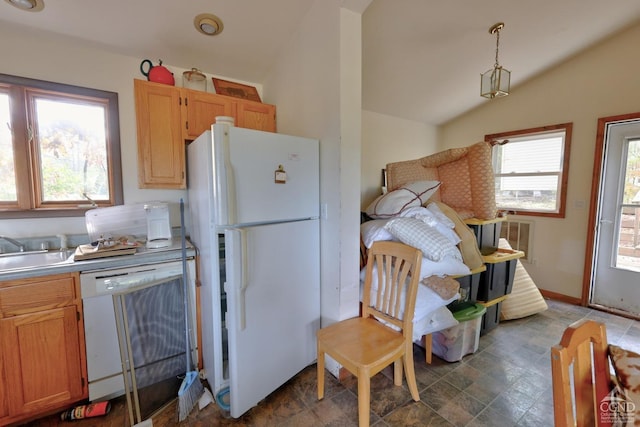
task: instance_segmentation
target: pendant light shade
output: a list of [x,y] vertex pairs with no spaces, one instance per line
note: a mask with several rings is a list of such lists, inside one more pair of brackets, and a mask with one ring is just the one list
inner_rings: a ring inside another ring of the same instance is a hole
[[481,96],[491,99],[497,97],[508,96],[510,89],[510,78],[511,72],[499,65],[498,57],[499,51],[499,40],[500,30],[504,27],[504,23],[497,23],[489,29],[489,34],[496,34],[496,45],[495,62],[494,67],[481,75]]

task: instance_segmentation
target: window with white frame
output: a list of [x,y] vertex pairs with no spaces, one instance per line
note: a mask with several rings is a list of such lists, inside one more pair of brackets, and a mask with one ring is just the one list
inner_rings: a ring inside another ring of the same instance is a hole
[[492,153],[495,178],[495,191],[497,208],[514,214],[557,217],[565,217],[565,211],[572,123],[566,123],[550,126],[486,135],[484,139],[493,145]]
[[88,207],[117,205],[123,203],[117,93],[0,74],[0,123],[4,123],[0,130],[0,180],[4,183],[0,188],[0,218],[54,217],[59,216],[82,216]]

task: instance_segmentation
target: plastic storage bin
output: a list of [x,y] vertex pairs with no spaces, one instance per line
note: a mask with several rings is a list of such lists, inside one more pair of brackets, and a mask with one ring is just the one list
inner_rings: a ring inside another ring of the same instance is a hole
[[493,220],[481,220],[474,218],[470,218],[464,221],[473,231],[476,237],[478,246],[482,255],[490,255],[498,249],[502,222],[506,221],[507,217],[505,216],[492,219]]
[[465,355],[474,353],[478,350],[482,318],[487,309],[483,305],[475,303],[468,303],[466,307],[460,310],[453,312],[453,316],[458,320],[459,324],[441,331],[432,333],[432,353],[449,362],[453,362],[461,360]]
[[502,302],[507,298],[507,294],[503,296],[490,301],[484,302],[479,302],[487,309],[482,318],[480,334],[481,336],[494,329],[499,325],[501,313]]
[[477,301],[477,297],[481,274],[486,270],[486,266],[484,265],[475,269],[471,270],[471,274],[460,276],[452,276],[460,285],[459,294],[460,292],[460,298],[456,301],[452,302],[446,306],[453,312],[459,309],[465,308],[469,302],[474,303]]
[[524,256],[524,252],[511,249],[506,249],[500,248],[489,256],[483,256],[486,267],[486,271],[481,273],[480,282],[477,297],[478,301],[489,301],[511,293],[517,260]]

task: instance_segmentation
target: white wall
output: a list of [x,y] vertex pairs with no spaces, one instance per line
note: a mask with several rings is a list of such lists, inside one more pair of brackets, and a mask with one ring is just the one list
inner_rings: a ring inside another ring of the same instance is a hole
[[361,209],[364,210],[380,194],[382,179],[382,170],[389,163],[420,158],[433,153],[437,151],[438,144],[437,137],[437,130],[435,126],[364,110],[362,114],[361,187]]
[[464,146],[483,139],[485,134],[536,127],[573,121],[573,130],[567,198],[566,219],[522,217],[535,222],[533,257],[535,264],[524,264],[539,288],[577,298],[581,297],[593,162],[598,118],[640,111],[640,79],[637,74],[640,69],[640,56],[636,53],[640,38],[640,24],[628,29],[524,84],[513,88],[508,97],[488,101],[480,107],[442,126],[439,130],[440,149]]
[[[4,23],[0,28],[0,73],[75,85],[109,91],[118,92],[121,151],[123,178],[124,202],[128,204],[156,200],[171,202],[172,225],[179,225],[178,201],[182,197],[186,199],[186,192],[177,190],[143,190],[138,188],[137,175],[137,155],[135,113],[133,89],[133,78],[146,79],[140,74],[139,66],[142,59],[113,54],[102,49],[67,38],[41,34],[33,30],[25,31]],[[71,234],[86,234],[86,230],[84,217],[68,217],[70,218],[42,219],[26,219],[0,220],[0,235],[24,237],[52,236],[60,233]]]
[[276,65],[264,83],[265,92],[278,106],[278,132],[297,134],[320,139],[321,183],[321,203],[326,205],[327,216],[321,219],[321,294],[322,323],[326,324],[357,315],[359,296],[358,262],[359,244],[359,205],[361,106],[361,60],[361,14],[343,7],[345,2],[337,0],[317,0],[303,22],[298,33],[281,52]]
[[[0,73],[110,91],[118,93],[122,171],[124,199],[125,204],[139,203],[156,200],[170,202],[172,226],[179,226],[179,201],[181,197],[188,203],[186,191],[180,190],[138,189],[135,107],[134,102],[133,79],[147,79],[141,73],[139,67],[143,59],[110,53],[101,47],[66,37],[54,36],[3,24],[0,29]],[[29,237],[50,236],[60,234],[86,234],[85,217],[70,217],[52,219],[26,219],[0,220],[0,235],[19,237]],[[182,86],[182,72],[187,70],[168,64],[163,64],[174,73],[176,86]],[[212,74],[202,69],[209,79],[213,76],[229,79],[233,78]],[[256,87],[259,93],[264,92],[261,84],[245,82]],[[214,92],[210,79],[206,91]],[[263,101],[269,103],[269,99],[262,96]]]

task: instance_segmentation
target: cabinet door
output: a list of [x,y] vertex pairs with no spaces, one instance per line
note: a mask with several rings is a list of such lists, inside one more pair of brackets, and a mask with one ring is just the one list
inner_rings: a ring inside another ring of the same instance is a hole
[[240,100],[242,101],[237,101],[236,112],[236,126],[246,128],[271,132],[276,132],[276,109],[274,105],[259,103],[260,102]]
[[189,140],[193,140],[199,136],[205,131],[211,129],[211,125],[215,122],[215,116],[233,116],[232,107],[232,103],[230,99],[206,92],[183,89],[183,93],[187,113],[184,139]]
[[182,129],[180,88],[156,83],[134,80],[137,126],[138,162],[139,188],[156,188],[179,189],[186,188],[184,144]]
[[82,400],[84,391],[81,364],[79,331],[76,305],[0,319],[0,332],[4,365],[4,380],[9,412],[13,417],[22,414],[35,413],[58,408]]

